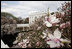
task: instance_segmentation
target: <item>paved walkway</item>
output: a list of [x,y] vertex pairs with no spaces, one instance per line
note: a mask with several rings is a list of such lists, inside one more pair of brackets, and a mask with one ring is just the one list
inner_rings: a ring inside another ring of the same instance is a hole
[[1,39],[1,48],[9,48],[9,46],[5,44],[4,43]]

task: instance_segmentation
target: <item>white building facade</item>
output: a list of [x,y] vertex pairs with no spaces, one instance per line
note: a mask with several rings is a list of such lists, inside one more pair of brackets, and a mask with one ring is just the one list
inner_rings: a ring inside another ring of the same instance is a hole
[[41,17],[44,16],[46,16],[48,14],[44,12],[35,12],[30,14],[29,15],[29,25],[32,25],[35,21],[36,20]]

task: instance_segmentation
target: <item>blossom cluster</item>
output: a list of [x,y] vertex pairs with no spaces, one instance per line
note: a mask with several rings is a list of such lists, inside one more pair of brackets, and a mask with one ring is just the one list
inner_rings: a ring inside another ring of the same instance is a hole
[[[71,24],[70,21],[71,23],[71,10],[70,12],[71,8],[71,3],[70,2],[66,2],[63,4],[62,5],[61,11],[57,12],[56,11],[53,15],[47,16],[45,16],[40,18],[36,21],[34,23],[31,27],[30,25],[30,29],[31,29],[33,30],[28,32],[22,33],[25,35],[22,35],[22,37],[28,37],[26,38],[21,39],[21,36],[21,35],[17,35],[20,36],[18,41],[17,41],[13,43],[18,43],[18,45],[22,48],[61,48],[65,47],[70,48],[71,47],[70,43],[71,45],[71,26],[70,28]],[[21,41],[19,43],[19,40],[23,40]]]

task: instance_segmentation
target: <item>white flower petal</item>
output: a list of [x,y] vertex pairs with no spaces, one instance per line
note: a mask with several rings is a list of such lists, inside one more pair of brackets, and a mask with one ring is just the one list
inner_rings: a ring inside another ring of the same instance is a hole
[[54,37],[60,39],[61,37],[61,33],[58,29],[58,27],[54,32]]
[[27,39],[23,39],[23,43],[29,43],[29,40]]
[[46,15],[45,20],[46,22],[48,17]]
[[48,37],[51,39],[54,39],[55,37],[50,33],[48,33]]
[[47,44],[52,44],[52,41],[47,41]]
[[42,36],[43,40],[46,36]]
[[42,38],[44,38],[48,35],[46,33],[42,32],[43,34]]
[[46,37],[47,34],[43,32],[43,36],[44,34]]
[[23,39],[23,42],[26,42],[27,40],[28,39]]
[[26,43],[29,43],[29,40],[27,40]]
[[47,21],[45,21],[46,26],[48,27],[52,27],[52,24]]
[[13,44],[17,44],[18,42],[18,40],[17,40],[13,42]]
[[56,43],[53,41],[49,41],[46,43],[50,45],[50,49],[51,48],[59,47],[60,45],[60,43]]
[[57,18],[56,17],[55,15],[51,15],[49,18],[51,23],[57,23],[61,21]]

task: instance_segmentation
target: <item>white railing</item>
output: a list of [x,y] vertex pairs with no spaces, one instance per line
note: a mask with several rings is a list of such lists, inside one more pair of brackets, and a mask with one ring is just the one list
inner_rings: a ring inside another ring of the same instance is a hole
[[17,24],[17,27],[29,27],[29,24]]
[[[17,27],[29,27],[29,24],[17,24]],[[4,25],[7,26],[12,25],[14,24],[6,24],[8,25]],[[3,24],[2,26],[4,26]]]

